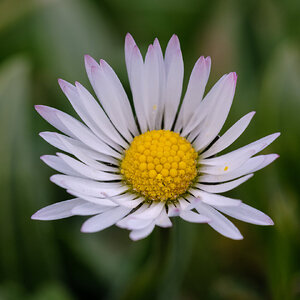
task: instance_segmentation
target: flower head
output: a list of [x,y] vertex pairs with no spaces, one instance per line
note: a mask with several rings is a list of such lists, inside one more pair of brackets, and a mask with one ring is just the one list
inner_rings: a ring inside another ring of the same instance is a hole
[[80,118],[82,122],[56,109],[40,105],[35,107],[41,116],[62,133],[46,132],[39,133],[45,140],[65,153],[42,156],[42,160],[51,167],[61,173],[51,177],[52,181],[67,190],[74,198],[45,207],[34,214],[32,219],[49,220],[64,218],[74,215],[92,216],[82,226],[82,232],[96,232],[113,225],[131,230],[130,236],[134,241],[148,236],[156,226],[165,227],[172,226],[170,218],[177,216],[189,222],[206,223],[223,235],[233,239],[242,239],[240,232],[223,214],[250,223],[262,225],[273,225],[272,220],[265,214],[237,200],[219,194],[231,190],[252,177],[254,172],[268,165],[279,156],[275,154],[256,155],[278,137],[279,133],[270,135],[248,145],[226,154],[215,156],[234,142],[244,132],[255,112],[251,112],[239,120],[221,136],[218,135],[224,124],[230,109],[234,95],[237,78],[236,73],[230,73],[223,76],[204,97],[204,91],[209,76],[211,64],[210,58],[200,57],[193,68],[185,95],[180,107],[183,77],[183,61],[178,38],[174,34],[169,42],[164,57],[157,38],[149,47],[144,60],[131,35],[127,34],[125,42],[125,58],[133,99],[132,106],[117,76],[109,65],[102,59],[99,64],[89,56],[85,57],[86,71],[99,102],[78,82],[73,85],[63,80],[59,80],[60,86]]

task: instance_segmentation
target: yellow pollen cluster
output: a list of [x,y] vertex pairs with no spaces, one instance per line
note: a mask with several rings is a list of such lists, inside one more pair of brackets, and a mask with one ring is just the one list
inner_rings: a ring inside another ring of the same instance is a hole
[[127,184],[131,186],[133,190],[144,196],[147,200],[160,201],[175,200],[180,195],[186,192],[188,188],[197,174],[197,161],[198,155],[190,143],[184,138],[177,133],[167,130],[152,130],[134,138],[129,148],[126,150],[124,159],[122,160],[120,168]]

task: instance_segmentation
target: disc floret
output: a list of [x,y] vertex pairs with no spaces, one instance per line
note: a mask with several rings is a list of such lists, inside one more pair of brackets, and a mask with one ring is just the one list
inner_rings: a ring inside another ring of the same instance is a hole
[[191,143],[177,133],[167,130],[152,130],[135,137],[132,142],[129,148],[125,151],[125,155],[121,163],[120,169],[126,183],[136,192],[144,196],[147,200],[160,201],[176,200],[181,195],[185,193],[197,175],[197,161],[198,155],[192,146]]

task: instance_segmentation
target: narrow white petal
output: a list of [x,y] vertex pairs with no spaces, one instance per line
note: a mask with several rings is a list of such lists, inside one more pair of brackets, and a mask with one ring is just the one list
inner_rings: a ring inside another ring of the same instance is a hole
[[168,44],[165,55],[166,84],[165,101],[164,127],[164,129],[171,129],[177,112],[180,101],[182,89],[183,77],[184,72],[183,61],[182,55],[178,38],[176,35],[173,35]]
[[64,142],[65,141],[69,144],[72,149],[77,149],[83,153],[84,155],[89,157],[94,160],[97,160],[106,162],[111,164],[118,165],[117,160],[110,156],[102,154],[98,152],[93,150],[86,145],[79,141],[61,134],[54,132],[41,132],[39,135],[46,141],[53,146],[61,150],[72,154],[76,156],[66,145]]
[[170,204],[169,206],[168,204],[168,216],[171,217],[179,216],[181,210],[180,209],[180,208],[175,206],[174,204]]
[[192,71],[189,81],[187,89],[180,111],[176,124],[175,131],[181,130],[181,128],[186,126],[189,120],[192,116],[200,104],[204,93],[205,89],[209,76],[211,66],[211,62],[210,57],[205,58],[203,56],[198,59]]
[[[122,228],[127,228],[133,229],[133,228],[129,226],[129,222],[133,220],[137,220],[135,221],[142,224],[146,223],[144,219],[138,219],[137,216],[142,213],[149,208],[149,205],[147,204],[143,204],[143,205],[138,208],[138,209],[133,212],[129,214],[124,218],[119,221],[118,221],[116,225]],[[133,226],[137,225],[133,223]],[[150,218],[150,222],[152,221]]]
[[[207,94],[201,102],[199,106],[195,111],[193,115],[189,120],[187,124],[183,129],[182,133],[181,134],[182,136],[186,136],[192,131],[211,114],[211,111],[214,107],[216,102],[220,96],[221,93],[224,88],[226,81],[227,80],[229,75],[227,74],[223,76],[222,76],[209,92]],[[203,128],[204,131],[207,128]]]
[[246,222],[258,225],[274,225],[274,223],[271,218],[262,212],[254,208],[243,203],[240,206],[236,207],[217,207],[218,210],[236,219]]
[[[123,126],[127,126],[133,135],[137,135],[138,133],[137,127],[134,118],[130,103],[126,93],[118,77],[114,71],[108,63],[104,60],[100,60],[100,65],[108,81],[113,88],[113,92],[115,92],[116,101],[116,105],[117,104],[120,106],[119,113],[122,113],[122,116],[125,120]],[[113,115],[117,113],[116,109],[115,111],[112,111]],[[120,129],[121,134],[123,131],[123,129]]]
[[270,154],[268,155],[262,155],[256,156],[251,158],[239,168],[233,171],[226,174],[220,175],[201,175],[199,178],[199,182],[223,182],[231,180],[259,170],[263,168],[271,163],[280,156],[276,155],[278,154]]
[[63,124],[66,128],[72,132],[74,136],[85,144],[92,148],[92,149],[104,154],[116,157],[116,158],[120,158],[121,157],[120,153],[117,152],[111,148],[97,137],[97,136],[92,133],[90,129],[74,118],[66,114],[63,114],[59,111],[57,111],[56,114],[58,118]]
[[[113,140],[123,146],[127,146],[123,139],[117,131],[103,110],[95,99],[89,92],[88,90],[83,87],[80,83],[76,82],[76,86],[78,93],[80,96],[84,105],[86,108],[90,116],[98,126],[98,128]],[[129,143],[132,140],[128,140]]]
[[182,211],[180,212],[180,216],[183,220],[194,223],[206,223],[210,222],[210,219],[204,215],[201,215],[197,213],[190,210],[185,210],[187,211]]
[[153,223],[153,219],[139,219],[135,217],[129,217],[129,218],[126,223],[126,229],[131,230],[137,230],[142,229],[148,226]]
[[139,230],[135,230],[131,231],[130,235],[129,235],[132,240],[135,241],[142,239],[148,236],[153,230],[155,226],[154,222],[151,223],[151,224],[144,228]]
[[214,158],[201,160],[201,163],[200,172],[203,173],[214,175],[219,175],[226,174],[232,172],[243,165],[251,156],[255,154],[255,150],[251,149],[244,149],[240,151],[234,151],[224,155]]
[[227,237],[236,240],[244,239],[240,232],[232,222],[230,221],[216,210],[210,206],[203,203],[198,203],[196,207],[196,210],[200,213],[207,216],[211,221],[207,224],[210,226],[215,230],[221,234]]
[[146,116],[145,97],[145,72],[143,60],[141,53],[137,46],[134,46],[132,52],[130,62],[130,66],[126,68],[130,70],[129,77],[130,83],[133,99],[135,109],[140,128],[143,133],[147,131],[147,120]]
[[136,195],[128,193],[125,194],[119,195],[118,196],[110,197],[111,201],[112,201],[117,204],[123,206],[130,208],[134,208],[141,204],[144,200],[142,197],[136,198]]
[[77,206],[85,203],[85,201],[81,199],[75,198],[77,199],[68,200],[56,203],[45,207],[39,210],[34,214],[33,214],[31,218],[37,220],[53,220],[65,218],[69,217],[73,215],[72,210],[73,208]]
[[155,223],[158,226],[165,228],[173,226],[172,225],[172,221],[171,223],[170,219],[167,214],[165,209],[163,209],[158,217],[156,218]]
[[121,219],[127,214],[129,213],[130,209],[122,207],[117,207],[110,210],[103,212],[103,213],[90,218],[86,221],[83,224],[81,230],[83,232],[90,233],[100,231],[104,229],[113,225]]
[[[278,158],[279,158],[279,155],[277,154],[269,154],[267,155],[263,155],[264,160],[263,161],[262,163],[257,166],[257,167],[253,169],[253,172],[255,172],[267,166],[272,163],[272,162]],[[255,157],[260,157],[258,156],[257,156]]]
[[53,155],[43,155],[42,157],[41,155],[41,160],[47,164],[49,166],[55,170],[61,173],[63,173],[67,175],[76,176],[81,175],[73,169],[68,166],[61,158]]
[[145,92],[144,90],[145,111],[149,130],[154,130],[156,122],[157,114],[160,102],[160,92],[159,71],[160,73],[158,58],[155,52],[154,46],[150,45],[146,54],[145,61],[145,80],[144,84]]
[[165,105],[165,82],[166,78],[165,73],[165,69],[164,60],[160,44],[157,38],[154,41],[153,46],[154,54],[156,55],[158,63],[159,73],[158,71],[159,79],[158,77],[159,87],[159,100],[156,112],[156,118],[155,129],[161,129],[162,123],[163,114]]
[[36,105],[35,108],[38,113],[49,123],[60,131],[67,135],[71,137],[76,138],[76,137],[72,131],[68,129],[58,117],[57,115],[58,111],[61,115],[67,116],[68,115],[63,112],[57,110],[57,109],[50,107],[42,105]]
[[[76,87],[69,83],[59,78],[59,84],[62,90],[70,102],[74,109],[83,121],[93,132],[97,136],[106,143],[110,145],[119,150],[123,149],[118,145],[121,145],[126,148],[128,144],[127,144],[116,131],[112,132],[107,131],[103,130],[103,123],[100,118],[94,118],[94,112],[101,109],[99,105],[95,100],[95,105],[91,108],[85,104],[89,103],[91,97],[81,97],[79,91]],[[105,117],[108,122],[110,122],[105,115],[103,111],[101,118]],[[77,82],[78,87],[80,85],[81,89],[84,88]],[[116,138],[113,137],[115,132]],[[112,124],[109,125],[113,128]]]
[[231,190],[235,188],[246,181],[251,178],[254,174],[250,174],[245,176],[244,176],[236,180],[227,182],[226,183],[216,184],[209,184],[211,185],[198,183],[195,186],[200,189],[209,193],[223,193]]
[[95,215],[111,209],[111,207],[107,206],[103,206],[89,202],[87,202],[73,208],[72,210],[72,214],[75,215],[83,215],[81,216]]
[[230,73],[225,82],[223,90],[220,90],[220,94],[214,104],[214,107],[211,107],[209,116],[205,119],[204,126],[205,130],[201,131],[199,135],[196,139],[193,144],[197,151],[202,150],[212,142],[222,128],[227,118],[233,99],[235,91],[237,77],[235,73]]
[[[123,136],[128,140],[132,139],[128,126],[130,122],[127,122],[124,112],[126,108],[122,111],[122,105],[126,106],[126,102],[123,101],[123,94],[120,94],[119,86],[116,85],[116,81],[112,78],[111,73],[113,72],[109,65],[102,60],[100,61],[100,65],[94,63],[90,64],[88,59],[86,65],[86,66],[90,75],[90,81],[96,94],[104,109],[110,119],[114,125]],[[130,117],[129,115],[128,121]]]
[[121,206],[110,200],[113,197],[106,198],[102,198],[91,196],[86,195],[76,191],[69,189],[67,189],[67,192],[72,195],[76,197],[80,198],[89,202],[94,203],[98,205],[112,207]]
[[234,199],[220,195],[214,194],[209,193],[194,189],[191,189],[190,192],[193,196],[199,199],[203,202],[210,205],[219,206],[238,206],[241,204],[241,200]]
[[50,180],[59,186],[68,189],[73,190],[86,195],[89,196],[106,198],[121,194],[127,190],[127,186],[122,186],[122,184],[116,183],[99,182],[87,179],[81,178],[65,175],[54,175],[50,177]]
[[74,156],[87,165],[97,170],[102,171],[118,172],[118,168],[113,166],[108,166],[108,165],[98,161],[100,158],[103,159],[103,162],[107,162],[116,166],[118,165],[118,164],[117,160],[110,157],[106,155],[99,156],[97,160],[97,158],[91,158],[89,154],[91,154],[90,153],[81,148],[76,146],[76,143],[75,145],[63,136],[58,136],[58,137],[66,150],[66,152],[73,154]]
[[239,120],[220,137],[209,149],[202,154],[201,155],[202,158],[206,158],[220,152],[229,146],[242,134],[249,124],[255,113],[256,112],[250,112]]
[[125,57],[126,65],[129,79],[130,81],[131,68],[131,64],[132,54],[133,50],[136,45],[136,44],[131,34],[127,33],[125,39]]
[[97,170],[91,167],[86,165],[75,159],[69,156],[62,153],[58,153],[57,155],[72,169],[76,171],[77,173],[82,175],[88,178],[96,180],[103,181],[121,180],[123,178],[118,174],[113,174]]
[[154,219],[160,214],[163,209],[165,205],[163,202],[157,202],[159,203],[153,202],[148,208],[139,214],[135,214],[136,217],[142,219]]
[[178,198],[179,205],[181,210],[184,210],[188,208],[186,207],[188,207],[190,203],[185,199],[184,198],[180,198],[179,200]]

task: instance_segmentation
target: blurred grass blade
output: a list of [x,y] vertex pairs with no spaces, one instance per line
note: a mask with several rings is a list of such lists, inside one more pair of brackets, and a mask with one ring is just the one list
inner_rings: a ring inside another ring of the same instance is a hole
[[[0,211],[0,264],[1,274],[7,280],[23,280],[29,284],[34,283],[38,284],[41,279],[40,272],[44,273],[46,277],[57,278],[58,264],[54,249],[53,238],[48,226],[43,226],[38,229],[37,225],[29,219],[34,210],[34,203],[40,195],[40,191],[43,186],[39,180],[39,170],[33,161],[34,153],[33,140],[28,116],[34,113],[30,103],[30,64],[25,58],[17,57],[6,62],[0,69],[0,134],[1,138],[0,157],[0,188],[1,192]],[[47,197],[47,191],[43,188],[43,198]],[[43,243],[38,242],[43,235]]]

